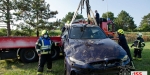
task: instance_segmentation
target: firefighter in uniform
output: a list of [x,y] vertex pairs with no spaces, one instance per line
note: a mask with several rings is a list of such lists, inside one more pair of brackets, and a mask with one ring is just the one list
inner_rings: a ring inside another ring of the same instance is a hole
[[118,39],[118,44],[125,50],[127,54],[130,59],[130,63],[129,64],[132,68],[130,69],[134,70],[135,70],[135,69],[131,55],[130,49],[129,48],[125,37],[124,32],[122,29],[119,29],[117,32],[119,40]]
[[137,36],[137,38],[131,46],[131,49],[134,45],[134,54],[133,59],[136,59],[136,56],[138,60],[142,60],[142,56],[141,55],[143,48],[145,45],[144,41],[142,37],[142,33],[138,33]]
[[51,50],[53,46],[51,45],[54,45],[52,41],[50,39],[48,35],[48,31],[47,30],[43,30],[42,32],[42,36],[37,40],[36,45],[35,47],[39,57],[38,70],[37,75],[42,75],[42,74],[44,67],[44,66],[47,61],[47,72],[52,72],[51,68],[52,69],[51,51]]

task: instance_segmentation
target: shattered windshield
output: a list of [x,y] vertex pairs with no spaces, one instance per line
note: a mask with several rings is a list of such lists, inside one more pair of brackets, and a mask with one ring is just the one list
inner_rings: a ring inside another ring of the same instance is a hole
[[84,27],[74,27],[71,29],[70,38],[73,39],[102,39],[107,38],[103,31],[98,27],[88,27],[82,28]]

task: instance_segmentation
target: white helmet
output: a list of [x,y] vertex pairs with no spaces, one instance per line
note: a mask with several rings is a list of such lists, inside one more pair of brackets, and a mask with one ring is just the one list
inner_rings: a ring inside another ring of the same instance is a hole
[[138,33],[137,36],[138,37],[142,37],[142,33]]

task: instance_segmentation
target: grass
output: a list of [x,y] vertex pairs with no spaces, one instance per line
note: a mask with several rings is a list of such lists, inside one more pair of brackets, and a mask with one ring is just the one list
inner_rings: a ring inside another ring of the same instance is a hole
[[[16,60],[0,60],[0,75],[36,75],[38,64],[37,62],[31,63],[25,64],[27,63],[21,63],[20,61]],[[150,73],[150,67],[149,69],[150,65],[150,46],[149,48],[150,42],[146,42],[146,45],[142,53],[143,60],[142,61],[134,60],[134,63],[137,71],[148,71],[149,75]],[[56,72],[52,73],[46,73],[46,67],[45,65],[44,71],[44,75],[63,75],[64,71],[63,63],[63,59],[62,58],[54,61],[53,62],[53,70]],[[131,53],[133,56],[133,49],[131,49]],[[132,44],[129,44],[129,48],[130,46]]]
[[[150,42],[146,42],[146,46],[144,48],[142,52],[142,61],[134,60],[135,67],[137,71],[148,71],[148,74],[150,74]],[[133,55],[133,48],[129,50],[131,50],[132,57]],[[131,45],[132,44],[129,44],[129,48]]]
[[[2,60],[0,63],[0,75],[36,75],[37,69],[38,65],[37,67],[38,63],[37,62],[31,63],[22,63],[16,60],[17,61],[9,60]],[[53,73],[47,73],[46,70],[46,64],[44,70],[44,75],[63,75],[64,71],[63,73],[64,69],[63,71],[63,59],[59,59],[55,61],[53,61],[53,67],[52,67],[55,72]]]

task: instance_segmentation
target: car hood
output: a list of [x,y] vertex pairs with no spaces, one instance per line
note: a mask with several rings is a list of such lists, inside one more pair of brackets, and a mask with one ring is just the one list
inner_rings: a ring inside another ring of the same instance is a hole
[[69,45],[64,49],[66,54],[66,56],[75,58],[76,59],[83,62],[87,63],[99,61],[104,61],[105,59],[109,60],[114,59],[118,59],[123,58],[126,54],[125,50],[123,50],[123,48],[118,45],[115,41],[108,38],[107,39],[97,40],[98,39],[88,40],[79,40],[75,39],[77,40],[73,39],[69,40]]

